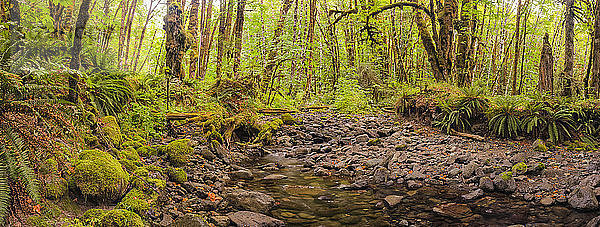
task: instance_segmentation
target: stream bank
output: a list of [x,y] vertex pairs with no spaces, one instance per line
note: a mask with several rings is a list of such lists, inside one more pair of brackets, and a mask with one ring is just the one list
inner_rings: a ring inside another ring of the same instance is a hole
[[[284,223],[290,226],[318,225],[397,226],[460,225],[464,224],[487,225],[537,224],[556,225],[584,225],[597,216],[598,204],[597,197],[600,193],[599,161],[597,152],[570,150],[558,147],[547,150],[534,149],[531,142],[489,140],[480,142],[441,133],[437,130],[411,121],[402,122],[389,115],[365,116],[346,115],[330,112],[309,112],[295,115],[302,123],[283,126],[273,137],[275,142],[272,146],[258,147],[234,147],[229,151],[220,151],[201,145],[195,147],[195,155],[184,169],[188,174],[189,181],[181,184],[169,182],[167,186],[167,205],[156,212],[155,224],[168,225],[189,216],[205,217],[199,223],[223,226],[250,223],[265,226],[278,226]],[[249,158],[243,154],[266,154],[265,158]],[[252,212],[238,212],[245,209]]]

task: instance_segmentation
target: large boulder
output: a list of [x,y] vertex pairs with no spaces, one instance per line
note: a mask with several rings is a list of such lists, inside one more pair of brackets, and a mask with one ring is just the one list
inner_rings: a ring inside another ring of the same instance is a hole
[[190,140],[188,139],[180,139],[172,142],[167,145],[165,149],[165,152],[170,163],[174,166],[182,166],[186,165],[189,160],[190,156],[190,155],[193,151],[193,149],[190,144]]
[[75,163],[73,177],[74,183],[84,196],[89,197],[96,198],[102,201],[113,201],[122,197],[127,189],[129,181],[129,174],[123,170],[122,166],[114,157],[107,153],[96,149],[97,150],[86,150],[81,153],[78,160]]
[[235,207],[239,209],[249,210],[250,211],[262,213],[267,213],[275,204],[275,200],[270,196],[266,194],[259,192],[252,191],[248,191],[241,189],[236,189],[232,191],[225,194],[225,198]]
[[233,223],[237,226],[242,227],[278,227],[285,226],[285,223],[283,221],[261,214],[248,211],[240,211],[228,214],[228,216]]
[[109,141],[111,143],[116,147],[120,147],[120,146],[123,141],[123,136],[121,132],[120,128],[115,117],[111,116],[107,116],[99,119],[99,124],[102,131]]
[[586,186],[582,186],[577,188],[572,192],[569,194],[568,199],[568,203],[574,208],[582,210],[593,210],[598,208],[599,204],[593,189],[590,187]]
[[494,185],[497,190],[502,192],[509,193],[515,192],[517,187],[514,179],[511,172],[504,172],[494,178]]

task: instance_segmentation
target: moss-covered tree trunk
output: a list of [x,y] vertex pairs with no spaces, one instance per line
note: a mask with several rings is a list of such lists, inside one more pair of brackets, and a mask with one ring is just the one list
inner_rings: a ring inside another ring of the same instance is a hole
[[227,40],[227,33],[228,35],[227,28],[229,27],[227,17],[229,13],[227,4],[232,5],[232,0],[227,1],[223,0],[218,4],[220,4],[219,15],[219,23],[217,48],[216,67],[216,74],[218,79],[220,79],[222,72],[223,57],[225,52],[225,44]]
[[191,3],[190,15],[189,16],[188,30],[191,36],[190,44],[191,46],[191,50],[189,59],[189,63],[188,74],[190,78],[196,78],[197,76],[198,60],[199,50],[197,38],[198,34],[198,9],[200,4],[198,0],[192,0]]
[[[84,32],[87,22],[89,18],[89,9],[91,0],[83,0],[80,6],[79,10],[79,14],[77,18],[75,25],[75,31],[73,41],[73,45],[71,49],[71,58],[69,66],[71,70],[78,70],[80,66],[80,53],[82,49],[82,40]],[[69,85],[69,90],[68,99],[72,102],[78,101],[78,95],[79,89],[78,85],[79,77],[77,73],[72,73],[70,76],[68,81]]]
[[548,93],[553,94],[553,82],[554,64],[554,60],[552,51],[552,47],[549,41],[549,37],[548,33],[546,33],[543,40],[543,44],[540,60],[539,71],[538,90],[542,93]]
[[430,64],[433,74],[435,79],[439,81],[444,81],[443,72],[438,59],[438,55],[436,47],[431,35],[427,29],[427,24],[426,24],[421,11],[415,8],[415,16],[416,24],[418,29],[422,44],[425,49],[427,53],[427,59]]
[[274,69],[277,64],[275,58],[278,56],[279,44],[281,41],[280,37],[283,33],[283,29],[287,15],[293,1],[294,0],[283,0],[283,4],[281,8],[278,20],[274,32],[267,58],[266,63],[264,70],[261,84],[263,92],[266,92],[268,85],[271,80],[271,78]]
[[565,0],[566,7],[565,18],[565,52],[564,70],[562,74],[562,84],[563,88],[561,94],[563,96],[568,97],[573,95],[572,84],[573,77],[574,53],[574,10],[573,12],[574,4],[574,0]]
[[201,30],[201,43],[199,55],[198,74],[201,79],[205,79],[206,70],[209,57],[210,50],[213,30],[211,30],[212,14],[213,0],[207,0],[207,5],[205,9],[201,11],[203,20],[201,20],[202,23],[200,24]]
[[517,10],[516,20],[515,33],[515,43],[514,58],[511,76],[511,94],[516,96],[517,92],[517,72],[520,56],[520,48],[521,50],[520,43],[521,39],[520,34],[520,29],[521,13],[522,7],[521,0],[518,1]]
[[446,79],[451,78],[451,72],[453,65],[453,58],[452,60],[454,41],[454,28],[453,28],[458,12],[458,0],[444,0],[442,11],[438,20],[440,25],[439,38],[439,54],[440,62],[444,65],[443,72],[443,77]]
[[456,79],[457,85],[460,87],[465,87],[471,85],[471,78],[469,72],[469,51],[471,40],[471,12],[473,2],[470,0],[463,0],[461,7],[461,11],[460,20],[457,27],[458,33],[458,37],[456,63],[457,70]]
[[313,53],[314,31],[316,20],[316,0],[310,0],[309,7],[309,21],[307,34],[308,52],[308,58],[306,58],[307,76],[306,80],[305,89],[304,99],[307,100],[310,96],[311,89],[312,77],[314,73],[314,69],[312,63]]
[[595,11],[595,15],[594,28],[592,42],[593,42],[591,51],[592,61],[592,69],[591,74],[592,72],[591,79],[592,81],[591,86],[593,90],[595,97],[599,97],[600,89],[600,0],[596,0]]

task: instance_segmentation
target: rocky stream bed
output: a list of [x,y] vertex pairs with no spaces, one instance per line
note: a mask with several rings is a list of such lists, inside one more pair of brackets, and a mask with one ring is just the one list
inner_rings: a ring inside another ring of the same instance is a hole
[[[465,138],[443,134],[437,130],[411,121],[400,120],[388,115],[367,116],[345,115],[332,112],[305,112],[293,116],[299,120],[295,125],[284,125],[273,137],[274,145],[262,147],[232,145],[230,151],[203,145],[194,146],[195,154],[188,165],[183,168],[188,175],[188,181],[181,184],[168,182],[165,195],[160,197],[166,205],[155,209],[151,216],[155,225],[196,226],[413,226],[459,226],[463,225],[496,226],[522,225],[529,226],[598,226],[600,219],[597,198],[600,194],[600,159],[597,151],[569,150],[563,148],[533,149],[540,146],[527,141],[503,141],[492,139],[480,142]],[[145,160],[156,165],[164,165],[160,159]],[[193,140],[202,140],[189,136]]]

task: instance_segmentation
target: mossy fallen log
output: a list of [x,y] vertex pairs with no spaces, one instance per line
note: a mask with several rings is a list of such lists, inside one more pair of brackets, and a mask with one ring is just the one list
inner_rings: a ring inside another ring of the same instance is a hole
[[295,113],[298,111],[285,109],[279,108],[270,108],[268,109],[261,109],[257,111],[258,113],[267,114],[280,114],[291,113]]
[[199,112],[197,113],[167,113],[165,116],[166,120],[186,120],[194,122],[203,121],[205,121],[215,114],[214,113],[208,112]]

